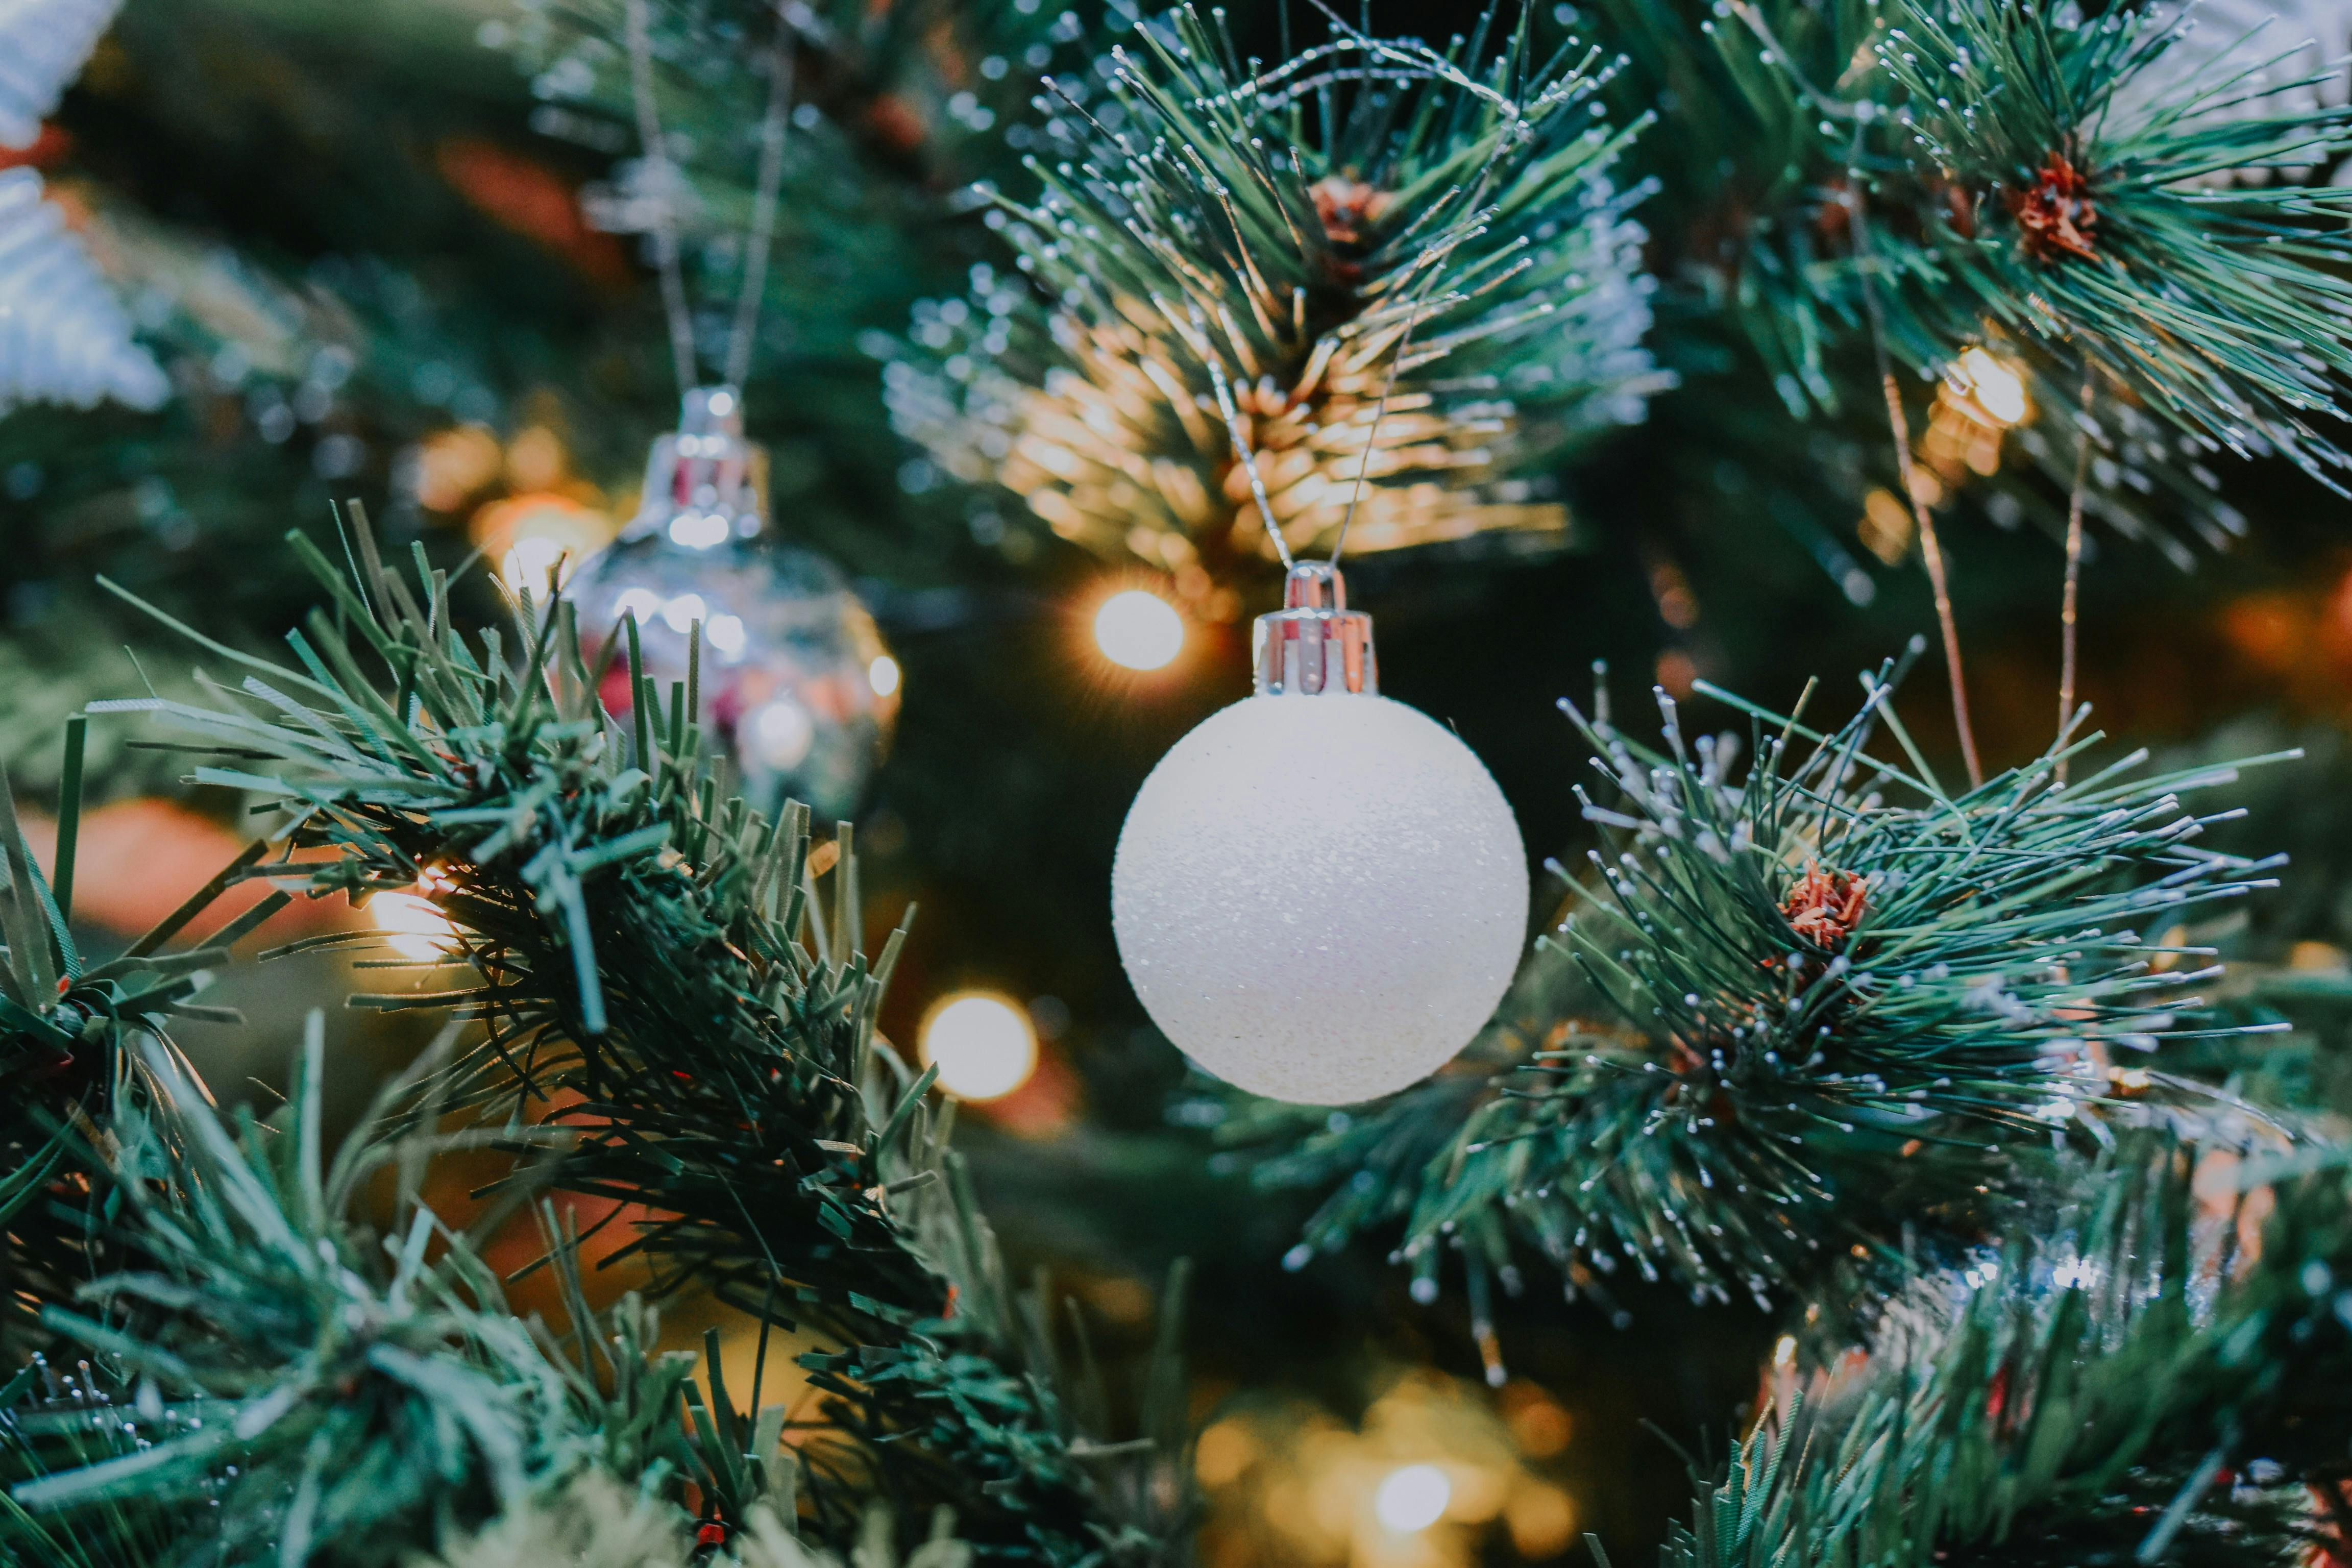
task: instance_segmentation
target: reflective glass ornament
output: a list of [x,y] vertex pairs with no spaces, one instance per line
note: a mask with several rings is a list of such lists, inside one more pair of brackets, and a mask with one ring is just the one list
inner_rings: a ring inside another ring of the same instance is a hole
[[[638,515],[614,543],[584,563],[567,584],[592,664],[627,616],[635,621],[645,671],[666,705],[674,683],[687,680],[692,627],[702,626],[699,719],[740,770],[740,786],[751,803],[772,813],[786,799],[803,800],[820,817],[842,818],[853,814],[889,738],[898,708],[899,674],[870,616],[839,569],[820,555],[778,542],[768,524],[765,453],[743,440],[740,395],[730,386],[689,391],[677,431],[654,443]],[[602,692],[608,710],[627,714],[630,696],[625,644],[614,658]]]

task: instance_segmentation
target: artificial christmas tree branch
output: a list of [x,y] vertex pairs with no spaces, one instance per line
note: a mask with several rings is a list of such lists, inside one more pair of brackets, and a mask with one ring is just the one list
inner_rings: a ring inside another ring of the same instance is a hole
[[2212,1152],[2131,1139],[2115,1156],[2084,1167],[2032,1237],[1984,1253],[1965,1275],[1931,1276],[1916,1287],[1902,1324],[1870,1350],[1860,1372],[1830,1376],[1817,1408],[1789,1401],[1767,1413],[1720,1477],[1708,1480],[1664,1556],[1670,1568],[1776,1563],[2284,1564],[2339,1555],[2346,1544],[2327,1499],[2343,1484],[2348,1428],[2339,1390],[2352,1363],[2341,1284],[2352,1264],[2345,1174],[2337,1161],[2245,1182],[2217,1199],[2191,1192],[2195,1155]]
[[820,1540],[847,1541],[873,1496],[902,1510],[951,1504],[966,1535],[1001,1555],[1053,1563],[1152,1561],[1181,1486],[1120,1482],[1119,1465],[1168,1466],[1181,1447],[1181,1411],[1158,1400],[1147,1414],[1172,1447],[1122,1457],[1088,1442],[1056,1390],[1060,1371],[1041,1319],[1017,1304],[924,1091],[874,1034],[875,1010],[898,946],[865,960],[845,828],[830,920],[818,905],[804,811],[772,825],[722,791],[702,748],[689,681],[657,695],[631,659],[632,724],[604,713],[564,603],[520,603],[510,642],[488,631],[478,651],[450,627],[447,575],[420,567],[415,588],[385,570],[363,525],[347,539],[356,566],[348,580],[299,536],[295,543],[336,604],[290,637],[299,669],[213,647],[250,672],[237,689],[209,682],[210,705],[139,700],[210,742],[225,762],[195,774],[281,807],[284,850],[329,850],[326,859],[248,868],[320,895],[417,889],[447,912],[472,981],[370,999],[378,1007],[444,1007],[483,1026],[482,1042],[433,1080],[411,1114],[471,1108],[489,1129],[540,1125],[569,1134],[555,1185],[650,1211],[624,1256],[643,1254],[663,1289],[698,1282],[738,1309],[819,1342],[804,1360],[824,1396],[816,1426],[837,1440],[807,1443],[806,1509]]
[[[2069,731],[2036,762],[1956,795],[1938,784],[1892,710],[1893,667],[1864,677],[1861,710],[1831,733],[1705,689],[1751,716],[1754,763],[1739,769],[1732,735],[1685,739],[1677,705],[1662,694],[1663,746],[1636,744],[1599,708],[1578,722],[1614,798],[1580,797],[1604,840],[1488,1037],[1454,1074],[1333,1121],[1260,1167],[1263,1182],[1333,1189],[1307,1232],[1310,1248],[1402,1222],[1401,1252],[1426,1274],[1456,1248],[1476,1278],[1507,1265],[1517,1236],[1584,1286],[1624,1261],[1704,1296],[1773,1296],[1850,1252],[1884,1283],[1908,1271],[1907,1254],[1964,1247],[1990,1231],[2053,1138],[2098,1138],[2147,1090],[2197,1092],[2128,1061],[2168,1042],[2265,1031],[2197,1023],[2197,985],[2220,974],[2210,952],[2158,936],[2187,911],[2271,885],[2263,864],[2197,847],[2206,824],[2179,797],[2236,778],[2234,765],[2134,779],[2142,753],[2105,761],[2090,777],[2059,785],[2055,767],[2096,742]],[[1244,1142],[1298,1125],[1243,1121]]]
[[[152,1040],[142,1051],[149,1093],[121,1108],[80,1158],[110,1205],[100,1233],[133,1262],[97,1275],[44,1314],[59,1342],[79,1354],[66,1370],[36,1354],[0,1398],[0,1560],[84,1568],[163,1568],[208,1552],[225,1560],[406,1565],[454,1531],[467,1531],[580,1495],[635,1495],[637,1523],[667,1534],[701,1512],[705,1542],[724,1543],[730,1521],[748,1523],[758,1539],[795,1534],[795,1459],[777,1444],[786,1413],[774,1406],[750,1422],[729,1406],[715,1348],[704,1367],[711,1401],[694,1382],[695,1356],[656,1351],[657,1318],[633,1293],[604,1313],[591,1310],[576,1271],[577,1239],[542,1206],[566,1322],[561,1331],[514,1313],[478,1247],[500,1217],[496,1208],[461,1233],[424,1204],[419,1184],[444,1156],[517,1142],[513,1130],[437,1131],[415,1114],[448,1043],[392,1082],[331,1156],[323,1126],[324,1026],[312,1015],[287,1108],[268,1124],[223,1115],[181,1064]],[[560,1152],[562,1131],[544,1128],[528,1140],[545,1154]]]
[[1113,50],[1099,100],[1057,80],[1041,101],[1051,153],[1028,161],[1043,195],[999,203],[1028,285],[987,284],[968,300],[919,312],[919,335],[933,346],[892,380],[898,424],[957,476],[1017,491],[1057,534],[1103,554],[1138,553],[1162,569],[1257,557],[1250,492],[1212,408],[1213,362],[1228,361],[1234,403],[1265,469],[1269,507],[1296,550],[1327,548],[1346,518],[1360,552],[1517,529],[1558,535],[1565,515],[1509,482],[1639,415],[1643,399],[1667,383],[1636,345],[1648,316],[1628,210],[1643,190],[1618,191],[1610,174],[1643,122],[1620,131],[1595,118],[1610,69],[1600,51],[1572,45],[1541,61],[1527,18],[1507,31],[1493,11],[1447,50],[1367,36],[1335,21],[1331,37],[1269,68],[1242,58],[1222,23],[1184,7],[1139,27],[1139,48]]
[[[1792,416],[1822,421],[1882,406],[1884,381],[1863,349],[1876,296],[1890,352],[1906,368],[1943,376],[1973,347],[1994,353],[2032,393],[2010,445],[2031,474],[1960,478],[2060,531],[2067,525],[2076,458],[2074,408],[2087,370],[2106,378],[2105,459],[2094,465],[2084,511],[2192,565],[2176,532],[2225,546],[2245,523],[2220,496],[2213,456],[2278,451],[2321,477],[2335,472],[2339,439],[2333,349],[2295,363],[2292,344],[2343,342],[2341,193],[2309,182],[2347,147],[2347,115],[2304,69],[2269,70],[2279,46],[2222,35],[2196,70],[2172,68],[2191,17],[2126,10],[2077,26],[2036,0],[1823,5],[1760,0],[1717,17],[1700,5],[1611,0],[1598,13],[1631,63],[1615,83],[1621,110],[1672,98],[1673,107],[1627,155],[1661,183],[1645,211],[1662,289],[1658,352],[1677,365],[1728,336],[1768,374]],[[1846,209],[1866,189],[1873,219],[1866,255],[1853,243]],[[1692,167],[1721,172],[1704,183],[1675,177]]]

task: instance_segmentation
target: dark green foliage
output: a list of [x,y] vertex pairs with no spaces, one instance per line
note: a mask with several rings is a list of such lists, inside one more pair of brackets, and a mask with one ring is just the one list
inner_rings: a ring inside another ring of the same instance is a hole
[[[671,1520],[689,1483],[704,1507],[730,1520],[793,1510],[793,1465],[777,1446],[785,1412],[772,1406],[752,1423],[703,1400],[691,1354],[656,1352],[656,1321],[633,1293],[602,1314],[586,1303],[567,1234],[547,1236],[568,1319],[563,1333],[514,1314],[475,1245],[502,1216],[494,1209],[467,1232],[454,1231],[420,1201],[418,1184],[444,1155],[516,1139],[512,1131],[434,1131],[426,1084],[447,1059],[438,1049],[385,1089],[362,1123],[329,1156],[320,1110],[324,1028],[314,1014],[288,1108],[268,1123],[222,1115],[194,1079],[151,1038],[143,1053],[145,1095],[107,1119],[104,1152],[81,1145],[79,1163],[111,1202],[104,1236],[135,1262],[86,1281],[45,1314],[62,1348],[31,1358],[0,1409],[0,1562],[106,1568],[209,1561],[406,1564],[444,1535],[541,1502],[588,1475],[622,1486]],[[561,1145],[561,1133],[544,1129],[525,1141],[544,1153]],[[706,1371],[720,1396],[715,1354]]]
[[151,1053],[170,1051],[162,1031],[176,1017],[233,1021],[236,1015],[194,1001],[235,943],[289,900],[276,894],[214,932],[202,946],[166,954],[159,951],[211,902],[236,869],[258,858],[259,846],[118,956],[95,965],[86,963],[68,927],[86,724],[78,718],[68,728],[54,889],[43,876],[18,826],[5,773],[0,771],[0,1081],[8,1087],[0,1102],[0,1348],[30,1352],[48,1336],[37,1320],[40,1302],[63,1298],[97,1272],[105,1246],[101,1202],[76,1150],[118,1116],[138,1116],[152,1086]]
[[[2182,537],[2221,547],[2243,530],[2242,516],[2219,496],[2218,457],[2280,452],[2323,475],[2339,466],[2336,406],[2346,314],[2339,192],[2305,182],[2348,145],[2345,110],[2303,105],[2297,81],[2254,79],[2293,39],[2283,30],[2244,43],[2217,68],[2183,75],[2165,57],[2179,36],[2140,7],[2112,7],[2088,26],[2042,0],[1695,4],[1601,0],[1601,34],[1629,55],[1620,102],[1672,104],[1631,160],[1661,176],[1650,223],[1660,237],[1661,358],[1717,395],[1741,402],[1754,394],[1717,379],[1727,360],[1754,358],[1796,417],[1845,416],[1885,446],[1882,394],[1867,350],[1874,295],[1894,356],[1932,381],[1970,346],[1990,345],[2031,392],[2030,421],[2011,438],[2021,463],[1981,486],[1996,518],[2061,523],[2086,434],[2094,452],[2084,492],[2091,515],[2189,565]],[[2032,193],[2060,156],[2078,174],[2095,216],[2087,257],[2023,234],[2012,205]],[[2093,413],[2081,416],[2086,376],[2095,387]]]
[[[2352,110],[2292,110],[2256,81],[2276,48],[2258,37],[2170,97],[2138,89],[2178,35],[2147,12],[2117,7],[2093,22],[2069,24],[2050,5],[2016,0],[1898,0],[1873,45],[1923,187],[1942,187],[1946,212],[1925,234],[1940,289],[1916,289],[1916,349],[1941,356],[1987,330],[2035,347],[2177,426],[2206,448],[2246,455],[2276,451],[2318,475],[2339,468],[2352,289],[2342,275],[2352,250],[2344,235],[2352,196],[2278,174],[2331,163],[2352,144]],[[2078,188],[2077,237],[2062,240],[2034,227],[2037,203]]]
[[[115,1151],[104,1173],[142,1261],[87,1284],[47,1320],[106,1369],[82,1369],[78,1390],[35,1387],[45,1398],[15,1420],[15,1434],[53,1473],[15,1487],[13,1500],[48,1534],[76,1534],[123,1510],[176,1512],[183,1552],[209,1536],[232,1561],[267,1552],[284,1562],[399,1563],[446,1521],[478,1521],[586,1463],[608,1464],[633,1477],[681,1446],[675,1413],[687,1373],[678,1364],[630,1369],[606,1398],[588,1367],[566,1368],[547,1335],[508,1311],[496,1276],[415,1197],[429,1148],[361,1133],[329,1159],[321,1148],[319,1091],[324,1034],[313,1023],[287,1127],[275,1137],[245,1115],[234,1128],[160,1052],[150,1051],[153,1109],[115,1114],[108,1127]],[[115,1456],[66,1469],[59,1451],[86,1458],[92,1405],[110,1402],[140,1440]],[[388,1237],[364,1222],[368,1181],[385,1166],[404,1177]],[[641,1356],[624,1334],[603,1350],[606,1358]]]
[[2112,1159],[2079,1165],[2035,1241],[1985,1253],[1966,1277],[1932,1277],[1915,1289],[1912,1336],[1888,1336],[1856,1371],[1830,1378],[1825,1404],[1776,1407],[1700,1496],[1664,1557],[1668,1568],[1738,1564],[2300,1563],[2314,1546],[2341,1547],[2340,1521],[2315,1508],[2307,1484],[2335,1489],[2352,1433],[2339,1393],[2352,1364],[2344,1281],[2352,1267],[2346,1178],[2340,1164],[2246,1187],[2271,1213],[2255,1247],[2243,1195],[2200,1201],[2189,1190],[2194,1151],[2133,1140]]
[[[1600,35],[1626,56],[1613,98],[1629,108],[1669,104],[1628,158],[1633,167],[1654,174],[1653,225],[1668,361],[1721,374],[1726,329],[1767,370],[1788,416],[1832,410],[1855,395],[1851,346],[1864,319],[1839,197],[1843,149],[1824,142],[1820,114],[1805,102],[1790,72],[1759,51],[1731,9],[1701,3],[1655,5],[1652,0],[1602,0],[1591,9]],[[1858,47],[1872,33],[1876,8],[1859,0],[1833,0],[1826,5],[1769,4],[1753,13],[1769,21],[1784,57],[1809,79],[1843,85]]]
[[[1274,1184],[1337,1184],[1307,1231],[1314,1246],[1402,1218],[1404,1254],[1433,1273],[1449,1239],[1478,1275],[1507,1265],[1514,1231],[1580,1281],[1619,1259],[1721,1300],[1735,1286],[1761,1300],[1824,1260],[1874,1254],[1880,1279],[1899,1279],[1911,1247],[1943,1252],[1975,1240],[2052,1140],[2090,1136],[2128,1110],[2115,1099],[2162,1080],[2131,1060],[2165,1042],[2268,1029],[2197,1027],[2195,986],[2220,973],[2158,935],[2187,913],[2263,885],[2263,864],[2196,847],[2202,824],[2179,795],[2235,778],[2227,765],[2135,779],[2136,755],[2062,784],[2053,775],[2064,760],[2086,766],[2095,737],[2064,740],[2038,760],[1957,795],[1938,783],[1892,712],[1893,670],[1864,677],[1862,709],[1834,733],[1751,708],[1753,765],[1737,766],[1734,736],[1684,737],[1676,706],[1662,695],[1663,748],[1632,742],[1601,708],[1578,721],[1614,802],[1578,795],[1612,853],[1596,852],[1490,1040],[1459,1069],[1327,1130],[1259,1172]],[[1883,732],[1903,763],[1871,755]]]
[[[1602,50],[1572,43],[1545,61],[1527,16],[1512,30],[1491,10],[1446,51],[1346,28],[1271,67],[1242,58],[1223,23],[1184,6],[1142,26],[1100,68],[1102,89],[1054,81],[1038,102],[1046,140],[1028,163],[1037,196],[999,201],[1024,282],[987,270],[966,299],[925,305],[915,321],[926,361],[893,369],[898,423],[958,476],[1013,490],[1058,534],[1096,552],[1175,569],[1265,555],[1261,503],[1300,551],[1332,545],[1344,524],[1358,551],[1439,542],[1500,529],[1558,535],[1567,520],[1557,505],[1533,504],[1524,479],[1610,427],[1639,420],[1646,395],[1665,384],[1639,344],[1649,317],[1633,226],[1613,170],[1633,133],[1601,117]],[[1257,454],[1255,475],[1235,460],[1240,445]]]
[[563,1189],[654,1211],[625,1254],[644,1253],[665,1289],[697,1280],[739,1309],[845,1347],[808,1358],[831,1398],[820,1425],[866,1441],[810,1447],[809,1499],[823,1539],[845,1540],[875,1492],[915,1516],[945,1500],[981,1545],[1051,1563],[1148,1560],[1162,1550],[1169,1488],[1112,1489],[1056,1393],[1045,1321],[1017,1310],[924,1091],[872,1032],[898,939],[874,964],[865,959],[846,828],[830,919],[818,907],[803,810],[772,825],[722,789],[693,724],[690,682],[660,696],[641,684],[626,726],[604,712],[564,604],[520,606],[511,646],[489,632],[478,650],[449,628],[445,574],[422,570],[415,589],[381,566],[364,530],[351,536],[360,564],[348,581],[297,538],[338,606],[290,637],[300,669],[231,654],[254,674],[206,707],[151,699],[117,706],[160,711],[213,743],[199,780],[239,788],[287,813],[280,844],[333,853],[320,864],[256,869],[323,894],[422,888],[463,931],[464,983],[370,998],[375,1006],[446,1008],[484,1026],[483,1042],[448,1069],[429,1102],[478,1110],[487,1128],[534,1121],[567,1133],[567,1155],[548,1178]]

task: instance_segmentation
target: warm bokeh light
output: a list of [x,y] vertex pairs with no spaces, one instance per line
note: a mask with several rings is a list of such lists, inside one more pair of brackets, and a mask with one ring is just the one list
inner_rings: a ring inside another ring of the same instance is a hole
[[1347,1416],[1304,1396],[1252,1394],[1236,1398],[1203,1430],[1194,1451],[1194,1469],[1207,1507],[1200,1559],[1227,1568],[1462,1568],[1509,1560],[1510,1550],[1529,1563],[1554,1559],[1575,1541],[1580,1510],[1559,1471],[1572,1447],[1573,1415],[1543,1389],[1526,1380],[1508,1380],[1498,1394],[1424,1367],[1393,1374],[1370,1401]]
[[435,433],[419,442],[411,454],[409,482],[415,500],[428,510],[448,513],[458,511],[469,500],[499,479],[503,464],[503,449],[495,433],[481,424],[466,424]]
[[988,1100],[1004,1096],[1026,1082],[1037,1067],[1037,1037],[1026,1009],[1011,998],[994,992],[967,991],[950,994],[933,1005],[919,1027],[919,1048],[922,1062],[939,1067],[940,1086],[963,1100]]
[[879,655],[872,659],[867,669],[868,684],[877,697],[888,698],[898,691],[902,679],[901,668],[896,659],[887,655]]
[[460,951],[458,929],[441,910],[425,896],[452,886],[446,875],[430,868],[420,877],[415,892],[392,891],[377,893],[366,906],[376,927],[385,937],[387,945],[404,956],[419,962],[445,958]]
[[479,510],[468,530],[499,566],[499,580],[512,592],[529,591],[535,595],[544,595],[551,570],[561,582],[612,539],[613,522],[602,513],[560,494],[526,494],[494,502]]
[[1443,1518],[1451,1501],[1453,1488],[1444,1470],[1432,1464],[1413,1464],[1396,1468],[1382,1479],[1374,1499],[1374,1510],[1382,1526],[1400,1534],[1423,1531]]
[[1962,352],[1954,369],[1965,390],[1981,410],[2002,426],[2013,426],[2025,421],[2030,408],[2024,382],[2015,368],[2001,362],[1979,345]]
[[1130,670],[1148,671],[1164,668],[1181,653],[1185,637],[1184,621],[1174,606],[1155,594],[1142,589],[1129,589],[1113,594],[1099,605],[1093,621],[1093,633],[1097,647],[1108,660]]

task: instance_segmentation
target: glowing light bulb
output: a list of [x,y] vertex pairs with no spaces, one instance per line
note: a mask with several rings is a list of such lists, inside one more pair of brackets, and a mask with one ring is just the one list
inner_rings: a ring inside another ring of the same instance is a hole
[[1399,1534],[1417,1532],[1443,1519],[1452,1500],[1452,1484],[1443,1470],[1432,1464],[1414,1464],[1393,1470],[1381,1481],[1374,1498],[1374,1511],[1381,1525]]
[[870,688],[877,697],[889,697],[898,689],[902,677],[901,668],[896,659],[887,655],[880,655],[872,659],[867,668],[867,678]]
[[1099,649],[1109,661],[1132,670],[1146,671],[1165,668],[1181,652],[1186,633],[1183,620],[1172,605],[1154,594],[1139,589],[1128,589],[1110,595],[1098,608],[1093,620],[1093,635]]
[[543,537],[520,537],[505,553],[499,574],[510,589],[520,592],[527,589],[536,594],[544,593],[551,570],[555,572],[558,583],[569,576],[573,551],[561,541]]
[[430,868],[420,876],[415,892],[382,892],[370,899],[368,908],[376,928],[385,936],[387,945],[404,957],[420,961],[448,957],[460,950],[459,930],[426,895],[453,886],[446,874]]
[[939,1067],[939,1084],[961,1100],[981,1100],[997,1099],[1022,1086],[1035,1070],[1038,1047],[1035,1033],[1026,1009],[1009,997],[992,992],[969,991],[952,994],[934,1004],[921,1024],[918,1047],[923,1063]]
[[2029,403],[2023,380],[2014,368],[2001,362],[1979,345],[1964,350],[1954,369],[1965,390],[1986,415],[2003,426],[2018,426],[2028,416]]

